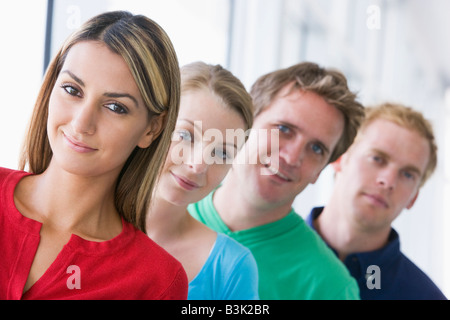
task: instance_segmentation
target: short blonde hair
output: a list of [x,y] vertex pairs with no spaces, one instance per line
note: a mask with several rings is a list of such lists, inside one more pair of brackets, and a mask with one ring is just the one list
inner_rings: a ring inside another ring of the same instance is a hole
[[381,119],[387,120],[407,129],[418,133],[428,141],[430,151],[428,164],[421,180],[420,186],[421,188],[433,173],[437,165],[437,146],[432,125],[428,120],[424,118],[423,114],[410,107],[397,103],[391,103],[387,102],[376,106],[366,108],[365,113],[365,117],[358,134],[355,140],[357,140],[366,127],[376,120]]
[[181,68],[181,92],[185,92],[204,88],[208,90],[221,100],[224,105],[240,114],[246,125],[246,129],[250,129],[253,124],[253,103],[250,95],[240,80],[229,71],[225,69],[220,65],[213,65],[198,61],[186,65]]
[[49,103],[51,93],[70,49],[76,44],[83,41],[96,41],[105,44],[108,48],[122,57],[128,66],[139,89],[148,112],[148,116],[150,121],[158,117],[163,117],[163,130],[148,148],[144,149],[136,147],[127,160],[119,175],[115,191],[115,205],[120,215],[126,220],[145,232],[145,221],[146,211],[151,199],[154,186],[167,154],[178,114],[180,99],[180,74],[178,60],[171,41],[163,29],[151,19],[141,15],[134,15],[125,11],[114,11],[101,14],[90,19],[77,31],[68,38],[49,66],[39,93],[32,116],[19,165],[20,169],[39,174],[45,171],[49,165],[53,155],[47,133],[47,126]]

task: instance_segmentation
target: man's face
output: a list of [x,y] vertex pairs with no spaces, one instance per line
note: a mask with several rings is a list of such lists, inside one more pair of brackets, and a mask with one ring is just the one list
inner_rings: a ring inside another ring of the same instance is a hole
[[[321,97],[314,93],[297,89],[291,90],[292,85],[288,85],[280,93],[271,104],[256,117],[249,139],[241,152],[246,152],[247,160],[245,165],[237,164],[233,166],[240,180],[247,188],[251,201],[262,208],[273,208],[292,203],[297,195],[309,184],[315,182],[326,165],[343,132],[344,124],[343,115],[333,106],[329,104]],[[274,148],[270,145],[270,134],[273,129],[278,135],[278,147]],[[253,164],[248,162],[250,156],[253,160],[256,153],[257,163]],[[269,135],[268,139],[261,139],[265,132]]]
[[429,146],[426,140],[415,131],[409,130],[385,119],[377,119],[366,127],[363,132],[351,148],[343,156],[341,162],[337,168],[336,187],[340,193],[341,209],[349,214],[348,218],[359,227],[368,230],[376,230],[389,228],[392,222],[404,208],[411,208],[418,194],[419,186],[429,160]]

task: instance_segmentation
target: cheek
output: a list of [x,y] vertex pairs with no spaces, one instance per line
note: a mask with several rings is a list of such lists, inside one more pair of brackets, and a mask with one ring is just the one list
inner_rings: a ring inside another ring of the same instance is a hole
[[117,159],[118,162],[125,162],[129,157],[133,151],[137,146],[139,139],[138,134],[131,129],[127,130],[118,130],[120,129],[115,127],[106,125],[104,126],[98,126],[96,134],[97,136],[96,140],[100,142],[103,149],[108,151],[106,156],[112,159]]
[[47,126],[47,130],[49,139],[52,140],[55,136],[59,126],[70,123],[70,114],[68,113],[69,109],[61,106],[61,99],[59,99],[52,94],[49,103],[48,111]]
[[59,99],[53,94],[52,94],[49,100],[48,113],[48,122],[47,124],[49,127],[58,121],[58,119],[63,118],[62,108],[58,108],[55,106],[60,105]]
[[229,171],[231,167],[231,165],[222,164],[222,165],[218,164],[216,165],[212,165],[209,167],[207,181],[207,188],[211,191],[221,183]]
[[166,166],[176,165],[180,165],[184,163],[189,163],[189,159],[190,160],[193,153],[194,152],[189,144],[181,142],[172,142],[169,148],[166,158]]
[[301,177],[304,177],[311,181],[316,180],[317,178],[325,167],[326,165],[326,160],[325,162],[323,158],[318,157],[315,155],[311,153],[310,155],[306,154],[303,159],[300,166],[301,173]]
[[[170,172],[169,172],[171,168],[176,166],[180,164],[173,161],[178,159],[174,159],[172,153],[172,147],[170,147],[167,156],[162,168],[162,172],[163,174],[168,173],[170,174]],[[170,146],[173,146],[173,142],[172,145]]]

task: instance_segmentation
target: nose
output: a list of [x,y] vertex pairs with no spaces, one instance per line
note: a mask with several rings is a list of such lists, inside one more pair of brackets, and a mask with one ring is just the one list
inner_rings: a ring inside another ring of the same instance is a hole
[[376,181],[377,185],[383,188],[391,190],[395,187],[397,179],[397,172],[394,170],[390,168],[386,168],[383,170],[381,170],[377,176],[377,180]]
[[197,148],[192,148],[191,156],[187,159],[186,163],[190,169],[190,170],[196,174],[200,174],[206,172],[208,165],[204,160],[203,157],[203,153],[202,148],[196,147]]
[[281,145],[280,146],[280,158],[282,158],[286,164],[287,164],[294,167],[299,167],[301,164],[303,160],[305,149],[305,143],[303,139],[299,139],[296,141],[292,141],[288,143]]
[[71,121],[72,127],[75,133],[91,135],[95,133],[96,129],[96,113],[97,107],[92,103],[87,102],[82,104],[78,105],[76,110]]

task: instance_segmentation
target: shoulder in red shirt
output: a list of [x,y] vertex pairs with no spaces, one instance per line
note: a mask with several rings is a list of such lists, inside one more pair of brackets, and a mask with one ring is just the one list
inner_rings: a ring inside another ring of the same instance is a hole
[[186,299],[188,286],[186,273],[179,262],[142,232],[124,220],[121,234],[110,240],[102,242],[89,241],[73,235],[46,272],[26,293],[22,292],[39,243],[41,223],[23,216],[16,208],[14,202],[14,190],[20,179],[30,173],[0,168],[0,251],[2,255],[0,262],[0,300],[9,299],[85,299],[94,300],[109,299]]

